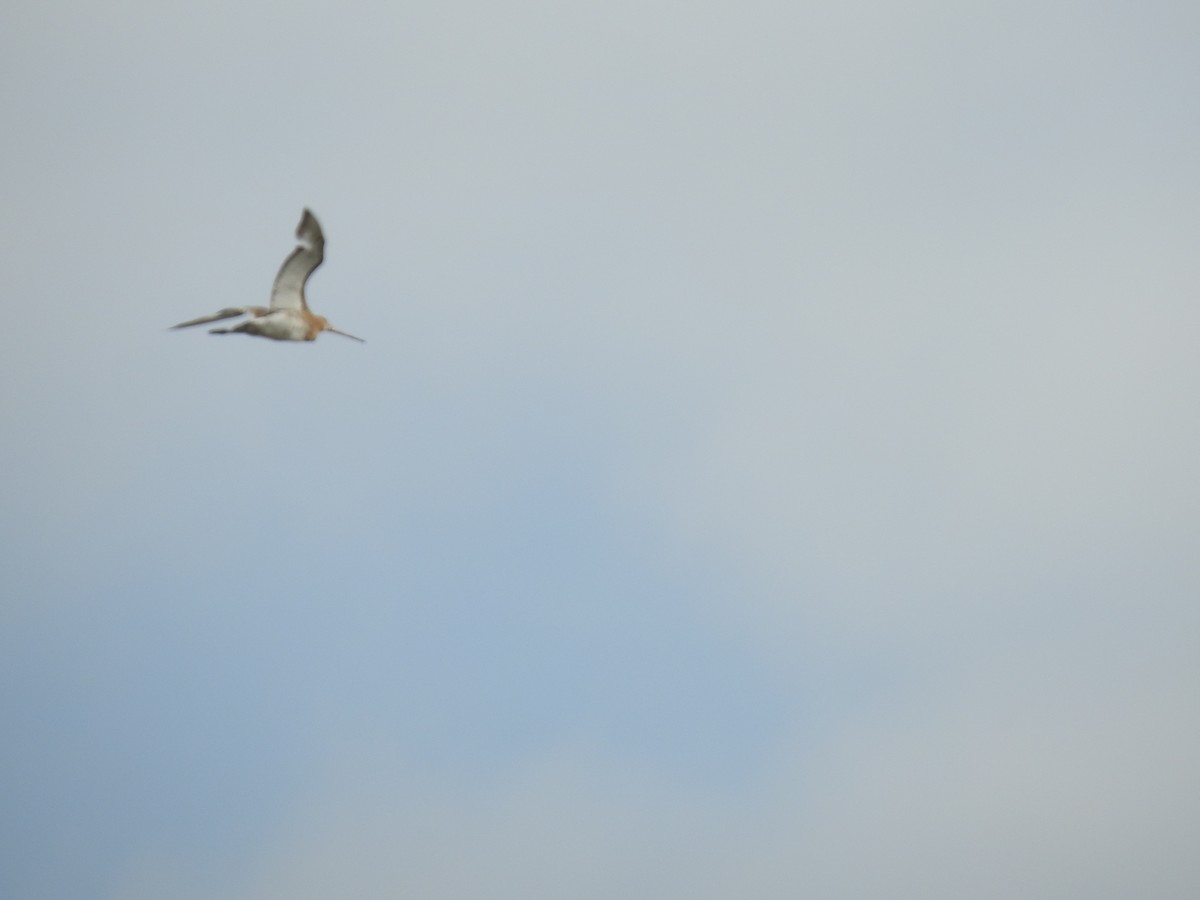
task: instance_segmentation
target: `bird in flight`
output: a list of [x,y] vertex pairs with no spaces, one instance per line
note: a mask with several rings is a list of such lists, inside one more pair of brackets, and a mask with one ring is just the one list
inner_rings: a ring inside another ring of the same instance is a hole
[[283,263],[276,277],[272,290],[270,307],[251,306],[226,308],[214,314],[181,323],[171,327],[177,329],[218,321],[242,315],[250,317],[233,327],[210,329],[209,334],[241,333],[284,341],[314,341],[323,330],[361,342],[365,340],[333,328],[324,317],[315,315],[309,310],[305,299],[304,288],[309,276],[322,263],[324,256],[324,237],[316,217],[306,207],[296,231],[299,244]]

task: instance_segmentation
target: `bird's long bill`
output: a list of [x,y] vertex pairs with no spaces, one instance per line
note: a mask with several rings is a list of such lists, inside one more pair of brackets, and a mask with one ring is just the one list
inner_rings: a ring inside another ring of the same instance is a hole
[[330,327],[326,327],[326,331],[343,336],[362,343],[366,343],[365,339],[360,338],[338,330]]

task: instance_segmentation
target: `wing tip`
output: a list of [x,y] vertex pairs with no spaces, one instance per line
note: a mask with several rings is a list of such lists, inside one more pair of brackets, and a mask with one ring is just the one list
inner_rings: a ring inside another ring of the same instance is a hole
[[321,228],[317,219],[310,209],[305,207],[302,212],[301,218],[296,230],[296,237],[302,239],[310,237],[314,239],[323,239]]

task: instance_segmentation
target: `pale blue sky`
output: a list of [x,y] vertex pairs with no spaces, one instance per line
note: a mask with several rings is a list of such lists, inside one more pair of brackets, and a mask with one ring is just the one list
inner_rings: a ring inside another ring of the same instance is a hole
[[[0,356],[0,896],[124,900],[368,897],[479,898],[1193,898],[1200,889],[1200,628],[1198,326],[1200,8],[1188,2],[641,3],[87,4],[51,1],[0,12],[3,352]],[[312,308],[368,344],[327,336],[310,346],[164,329],[223,306],[263,303],[305,205],[325,226],[327,259],[308,287]]]

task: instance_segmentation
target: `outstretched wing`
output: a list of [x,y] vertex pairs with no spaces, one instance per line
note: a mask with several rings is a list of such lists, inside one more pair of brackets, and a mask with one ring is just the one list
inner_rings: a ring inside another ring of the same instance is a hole
[[305,209],[295,234],[300,243],[283,264],[276,277],[271,296],[271,309],[284,309],[307,310],[304,292],[305,283],[311,274],[323,261],[324,239],[319,223],[311,211]]
[[190,320],[170,327],[174,329],[178,329],[208,323],[246,314],[256,317],[264,315],[269,311],[263,307],[248,307],[226,308],[212,315]]

